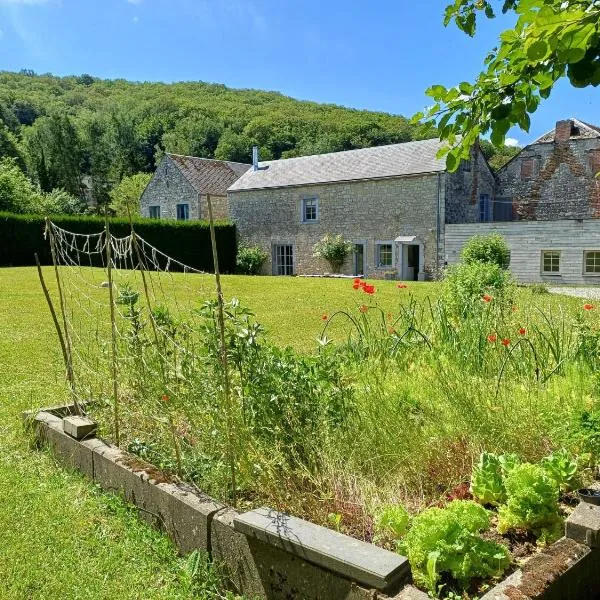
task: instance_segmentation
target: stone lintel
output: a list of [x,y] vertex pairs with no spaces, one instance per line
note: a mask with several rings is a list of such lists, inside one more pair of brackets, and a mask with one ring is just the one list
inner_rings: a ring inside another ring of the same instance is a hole
[[280,548],[305,560],[339,574],[353,581],[384,591],[409,581],[411,576],[407,558],[373,545],[280,512],[264,507],[234,517],[234,530]]

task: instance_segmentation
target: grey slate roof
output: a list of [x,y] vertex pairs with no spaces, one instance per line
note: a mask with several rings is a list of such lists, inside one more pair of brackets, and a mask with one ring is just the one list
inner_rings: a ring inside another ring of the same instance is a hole
[[442,144],[438,139],[432,139],[405,143],[324,154],[262,162],[258,171],[249,170],[229,188],[230,192],[245,190],[303,185],[405,176],[423,173],[440,172],[446,169],[444,158],[437,160],[436,155]]
[[[576,132],[571,135],[571,139],[581,139],[600,138],[600,127],[581,121],[575,118],[569,118],[573,123]],[[554,141],[555,131],[554,129],[548,132],[547,132],[539,138],[530,144],[546,143],[550,143]]]
[[250,165],[241,163],[178,155],[174,154],[167,154],[198,193],[218,195],[225,196],[228,188],[241,176],[250,168]]

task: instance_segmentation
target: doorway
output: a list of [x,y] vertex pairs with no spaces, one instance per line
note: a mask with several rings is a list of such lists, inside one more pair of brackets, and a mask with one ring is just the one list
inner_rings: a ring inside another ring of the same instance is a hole
[[365,243],[355,243],[353,251],[353,276],[365,276]]
[[403,279],[410,281],[418,281],[419,276],[420,258],[420,246],[416,244],[404,244],[403,247],[404,254],[403,258],[404,268]]

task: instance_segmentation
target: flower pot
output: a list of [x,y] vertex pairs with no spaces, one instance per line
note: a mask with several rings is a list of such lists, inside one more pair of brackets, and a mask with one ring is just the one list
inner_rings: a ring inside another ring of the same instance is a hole
[[600,490],[598,489],[583,488],[578,490],[578,494],[581,500],[590,504],[600,505]]

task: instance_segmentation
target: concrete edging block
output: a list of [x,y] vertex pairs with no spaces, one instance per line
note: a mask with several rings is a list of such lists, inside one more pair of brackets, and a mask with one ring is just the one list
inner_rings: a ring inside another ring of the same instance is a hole
[[234,517],[234,530],[281,549],[306,561],[333,572],[358,583],[383,591],[399,588],[401,584],[408,583],[411,577],[408,559],[400,555],[309,522],[268,508],[264,507]]

